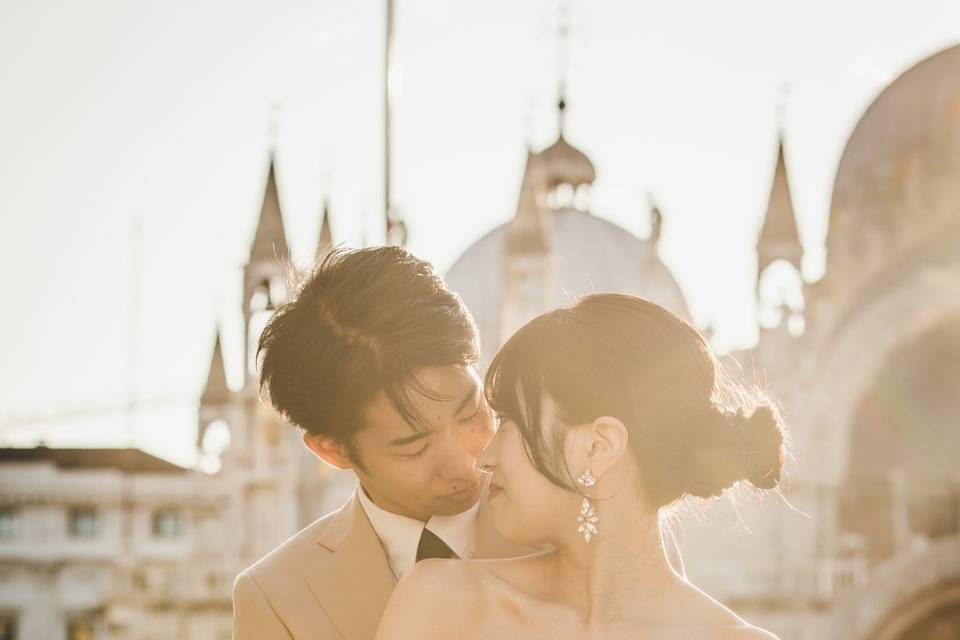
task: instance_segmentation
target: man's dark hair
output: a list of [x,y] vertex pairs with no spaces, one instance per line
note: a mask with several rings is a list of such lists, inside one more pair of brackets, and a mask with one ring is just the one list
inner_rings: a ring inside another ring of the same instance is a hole
[[352,449],[352,435],[364,426],[363,412],[381,390],[401,415],[417,429],[424,425],[411,400],[411,391],[437,397],[414,376],[417,369],[428,366],[465,366],[475,363],[479,354],[478,333],[471,317],[457,294],[451,292],[429,264],[400,247],[387,246],[352,250],[336,249],[306,274],[301,274],[289,301],[279,306],[260,337],[257,355],[260,366],[260,389],[267,392],[273,406],[286,420],[313,435],[325,435],[337,439]]

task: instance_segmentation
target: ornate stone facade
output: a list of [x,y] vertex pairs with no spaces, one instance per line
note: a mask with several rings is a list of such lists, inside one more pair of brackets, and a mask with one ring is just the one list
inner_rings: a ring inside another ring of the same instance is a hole
[[[764,382],[783,405],[791,423],[795,459],[784,501],[768,499],[762,507],[742,502],[737,515],[728,505],[710,509],[721,512],[702,523],[684,519],[685,546],[692,573],[711,592],[738,605],[744,613],[766,623],[783,638],[854,640],[960,637],[960,394],[960,160],[960,47],[950,48],[919,63],[888,86],[870,106],[852,134],[837,171],[830,218],[826,274],[820,281],[803,287],[803,308],[786,310],[779,326],[762,329],[757,349],[733,355],[747,380]],[[792,212],[781,153],[768,216]],[[771,247],[765,234],[758,249],[765,265],[778,260],[798,265],[793,243],[781,241],[782,251]],[[802,335],[787,329],[788,320],[802,313]],[[781,219],[773,226],[791,231]]]
[[[960,46],[923,60],[891,84],[871,105],[849,139],[834,183],[826,275],[813,285],[796,281],[802,305],[781,299],[769,307],[781,321],[762,328],[757,348],[729,356],[730,367],[763,385],[782,403],[791,425],[794,453],[782,499],[723,501],[704,507],[705,519],[679,515],[675,524],[692,578],[709,592],[787,640],[911,640],[960,637],[960,282]],[[19,637],[176,638],[226,639],[230,632],[230,586],[236,573],[307,523],[338,505],[352,488],[351,476],[326,470],[305,451],[298,434],[258,401],[252,344],[275,305],[285,297],[281,262],[287,252],[274,166],[271,160],[261,217],[244,275],[245,370],[241,389],[228,388],[219,334],[199,409],[198,448],[217,433],[230,435],[214,475],[171,467],[146,471],[110,462],[69,468],[48,452],[31,460],[2,459],[0,475],[0,629],[13,621]],[[561,134],[556,144],[528,157],[515,218],[477,241],[448,272],[448,280],[476,316],[487,360],[509,334],[532,315],[592,291],[619,291],[648,297],[688,317],[683,293],[656,254],[656,235],[644,241],[588,211],[588,198],[595,171],[587,155],[571,146]],[[782,266],[798,275],[801,255],[781,137],[765,223],[758,242],[760,276]],[[333,243],[325,220],[319,254]]]
[[659,211],[654,208],[651,213],[655,234],[645,241],[589,210],[589,190],[596,176],[593,164],[584,153],[566,141],[561,130],[558,141],[538,153],[529,152],[521,182],[516,211],[512,219],[478,239],[451,267],[446,276],[449,286],[460,295],[474,317],[480,333],[484,366],[507,338],[530,319],[549,309],[571,302],[588,293],[606,291],[629,293],[654,300],[689,320],[687,303],[678,284],[656,253],[656,234],[659,230]]
[[[229,388],[220,334],[216,335],[207,381],[199,402],[197,445],[203,463],[210,462],[210,441],[230,442],[217,456],[211,473],[180,468],[136,450],[72,450],[52,449],[0,450],[0,638],[41,638],[53,640],[149,640],[163,638],[227,640],[232,636],[232,585],[237,574],[304,526],[341,505],[354,487],[353,475],[323,466],[304,448],[299,434],[260,401],[253,367],[254,347],[267,317],[286,296],[284,264],[287,252],[274,164],[271,158],[261,211],[244,276],[243,307],[245,333],[243,387]],[[317,253],[322,256],[333,244],[325,211]]]

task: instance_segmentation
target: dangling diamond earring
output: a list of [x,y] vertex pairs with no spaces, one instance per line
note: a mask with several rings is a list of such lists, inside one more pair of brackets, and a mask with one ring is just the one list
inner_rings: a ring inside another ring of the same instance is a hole
[[580,513],[577,519],[578,525],[578,533],[582,534],[586,543],[590,543],[592,537],[597,535],[597,528],[596,524],[599,520],[595,512],[587,495],[592,487],[596,484],[596,479],[589,469],[577,479],[576,483],[581,489],[584,495]]

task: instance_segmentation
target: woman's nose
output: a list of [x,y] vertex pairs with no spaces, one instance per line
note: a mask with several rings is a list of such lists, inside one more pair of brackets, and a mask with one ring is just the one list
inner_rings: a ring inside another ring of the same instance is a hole
[[442,476],[453,479],[461,479],[473,474],[478,464],[478,451],[472,444],[469,439],[462,436],[447,437],[445,450],[443,454]]
[[482,470],[492,472],[496,466],[496,453],[495,451],[497,439],[495,435],[494,437],[480,454],[478,457],[478,464]]

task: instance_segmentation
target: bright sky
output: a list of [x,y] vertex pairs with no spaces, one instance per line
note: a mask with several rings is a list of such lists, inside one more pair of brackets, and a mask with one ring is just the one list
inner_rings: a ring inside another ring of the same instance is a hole
[[[279,189],[294,257],[307,260],[315,249],[323,197],[330,196],[335,240],[354,244],[381,239],[383,0],[277,0],[270,2],[207,0],[61,2],[0,0],[0,333],[4,341],[0,370],[0,442],[139,446],[184,464],[193,462],[197,399],[206,374],[216,322],[224,324],[228,366],[239,373],[241,267],[249,249],[263,191],[273,105],[279,104],[276,144]],[[755,340],[755,242],[772,178],[780,87],[790,84],[786,115],[787,158],[810,279],[819,278],[832,182],[843,146],[861,113],[886,83],[917,60],[960,41],[960,4],[952,0],[881,0],[594,2],[573,2],[566,137],[590,154],[599,172],[592,199],[594,212],[642,236],[647,232],[646,191],[653,191],[666,217],[660,254],[682,284],[698,325],[714,324],[719,345],[744,346]],[[396,114],[395,196],[411,231],[410,249],[445,270],[474,239],[512,215],[527,140],[540,148],[556,136],[556,1],[397,0],[401,87]],[[133,252],[141,271],[133,306],[136,320],[135,377],[127,376]],[[142,405],[129,422],[119,411],[132,388]],[[141,240],[134,246],[133,219],[140,220]],[[59,419],[25,422],[18,417],[55,416]]]

